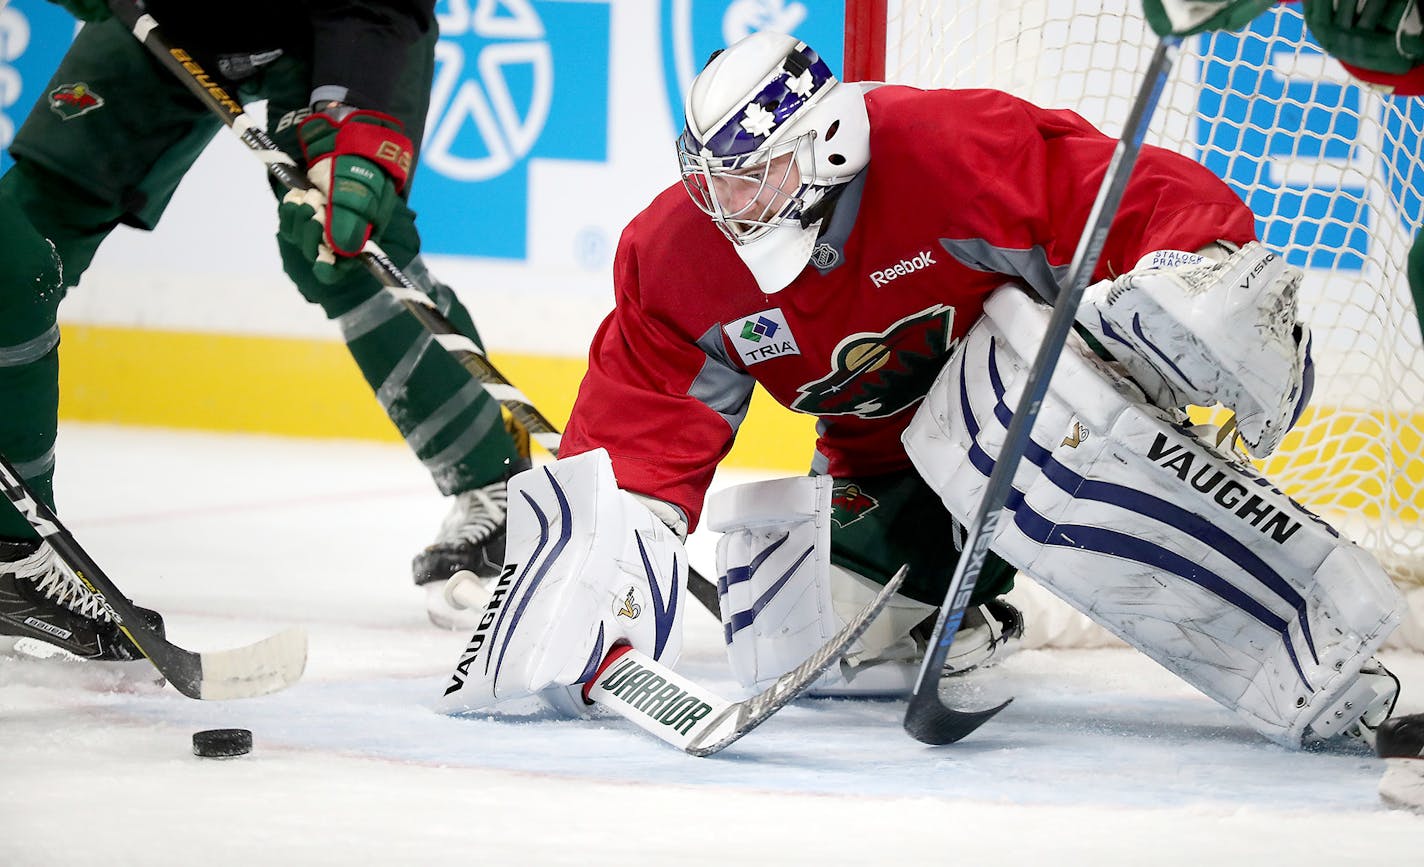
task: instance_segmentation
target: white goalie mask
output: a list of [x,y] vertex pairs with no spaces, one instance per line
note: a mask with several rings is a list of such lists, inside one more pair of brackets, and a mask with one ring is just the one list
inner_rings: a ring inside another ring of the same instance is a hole
[[793,37],[763,30],[716,54],[692,83],[685,102],[686,127],[678,142],[682,180],[692,199],[729,238],[765,293],[780,291],[805,267],[814,246],[820,223],[813,210],[833,186],[846,183],[865,167],[869,158],[869,125],[861,89],[839,82],[817,53]]

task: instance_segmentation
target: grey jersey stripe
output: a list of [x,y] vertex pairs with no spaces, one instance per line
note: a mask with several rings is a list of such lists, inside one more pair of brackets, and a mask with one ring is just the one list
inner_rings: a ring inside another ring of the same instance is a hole
[[698,339],[697,344],[707,356],[703,366],[688,390],[688,395],[697,399],[722,416],[735,434],[748,411],[755,380],[732,363],[721,337],[721,325],[714,325]]
[[940,243],[947,252],[966,267],[985,272],[1015,275],[1021,278],[1045,301],[1054,303],[1061,283],[1066,278],[1069,265],[1054,266],[1049,263],[1045,250],[1040,246],[1019,250],[996,247],[981,239],[968,239],[954,240],[941,238]]

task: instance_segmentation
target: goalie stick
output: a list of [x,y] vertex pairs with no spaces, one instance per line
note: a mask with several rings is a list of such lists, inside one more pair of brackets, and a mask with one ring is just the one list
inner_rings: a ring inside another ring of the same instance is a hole
[[782,675],[764,691],[738,702],[728,702],[627,645],[615,647],[605,658],[597,673],[583,686],[584,697],[608,707],[646,731],[692,755],[705,758],[736,742],[802,693],[859,638],[902,584],[909,567],[902,566],[865,609],[794,669]]
[[[511,383],[472,340],[458,331],[428,295],[413,284],[373,240],[366,241],[361,256],[364,266],[422,325],[435,341],[483,385],[533,441],[557,458],[561,440],[560,430],[535,407],[529,397]],[[224,88],[219,78],[203,68],[187,51],[168,42],[156,20],[146,12],[142,0],[110,0],[109,7],[147,49],[235,134],[266,167],[268,174],[286,188],[304,192],[313,188],[309,178],[247,113],[240,102]],[[709,613],[720,618],[717,585],[690,568],[688,589]]]
[[53,513],[27,486],[10,461],[0,456],[0,481],[9,500],[89,590],[99,597],[118,628],[181,694],[199,700],[218,700],[254,697],[278,691],[294,683],[304,671],[307,652],[306,635],[300,628],[289,629],[248,646],[219,651],[197,653],[178,647],[154,630],[126,596],[109,579]]
[[1131,108],[1122,137],[1115,148],[1072,261],[1068,277],[1057,299],[1045,334],[1028,374],[999,454],[970,525],[963,549],[936,620],[904,719],[904,729],[916,739],[928,744],[941,745],[961,740],[1008,705],[1012,699],[985,710],[961,710],[947,706],[939,696],[940,672],[968,605],[1012,488],[1013,477],[1026,451],[1031,431],[1074,320],[1074,315],[1094,271],[1157,102],[1166,83],[1180,38],[1163,36],[1154,52],[1142,85]]

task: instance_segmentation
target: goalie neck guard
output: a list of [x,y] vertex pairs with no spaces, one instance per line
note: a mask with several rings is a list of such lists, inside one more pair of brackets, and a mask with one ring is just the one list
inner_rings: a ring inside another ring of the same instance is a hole
[[846,183],[865,167],[869,158],[869,124],[860,88],[840,83],[814,49],[790,36],[763,30],[714,55],[690,87],[685,104],[686,126],[677,143],[683,182],[692,199],[730,240],[766,294],[786,287],[807,264],[821,223],[815,207],[835,186]]

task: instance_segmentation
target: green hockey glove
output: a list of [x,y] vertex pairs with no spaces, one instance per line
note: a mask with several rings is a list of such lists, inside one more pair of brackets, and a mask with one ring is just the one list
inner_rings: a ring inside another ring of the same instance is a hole
[[1245,26],[1261,13],[1274,4],[1274,0],[1143,0],[1144,14],[1153,30],[1160,36],[1172,35],[1185,36],[1213,30],[1236,30]]
[[413,148],[398,119],[371,111],[354,111],[340,119],[327,114],[314,114],[302,123],[298,131],[308,166],[307,174],[316,191],[289,192],[279,207],[279,237],[297,246],[313,264],[314,277],[330,284],[343,278],[359,257],[368,239],[379,239],[407,183],[413,160]]
[[1345,63],[1365,69],[1392,74],[1403,74],[1424,61],[1424,20],[1417,0],[1303,0],[1303,11],[1310,33],[1331,56]]

